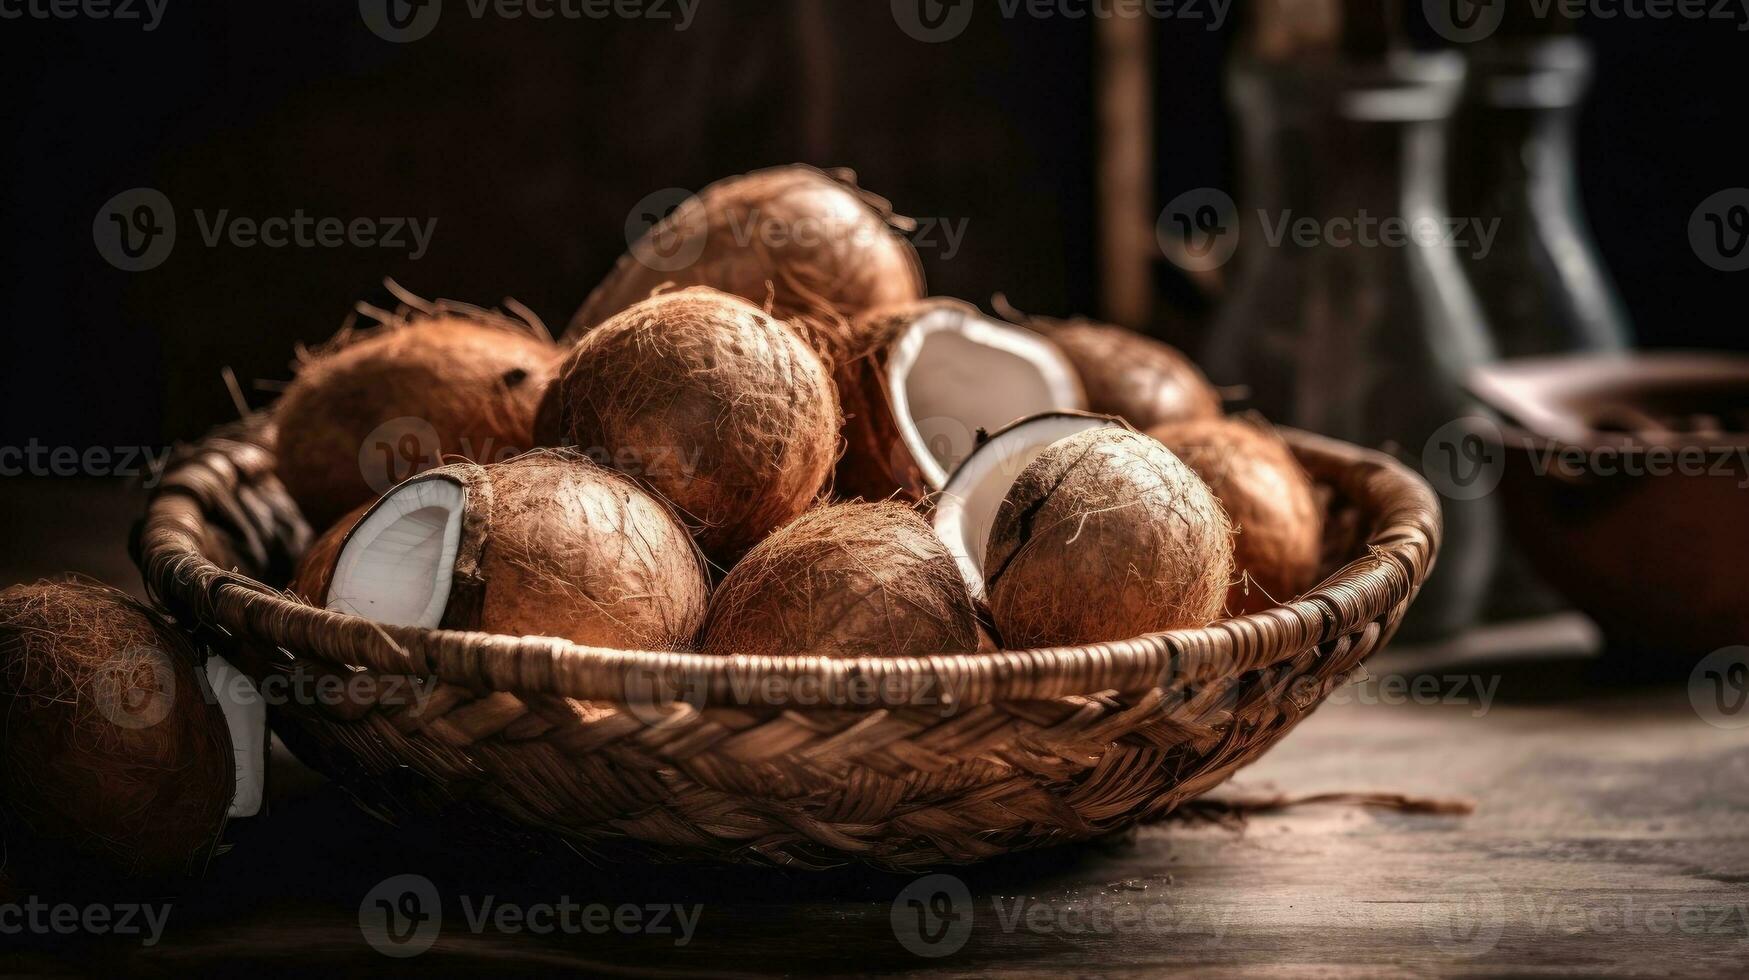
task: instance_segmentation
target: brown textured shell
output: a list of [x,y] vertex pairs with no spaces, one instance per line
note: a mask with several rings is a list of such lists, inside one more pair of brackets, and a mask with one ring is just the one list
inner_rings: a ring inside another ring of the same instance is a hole
[[1219,394],[1191,360],[1171,346],[1118,326],[1082,321],[1055,321],[1035,319],[1028,324],[1056,343],[1074,365],[1088,394],[1090,412],[1120,416],[1141,430],[1170,421],[1221,416],[1224,408]]
[[204,697],[196,656],[183,637],[140,603],[114,589],[80,580],[19,585],[0,593],[0,816],[10,848],[11,863],[33,887],[65,870],[54,864],[66,852],[44,848],[47,841],[127,875],[157,876],[199,872],[223,826],[236,779],[231,746],[222,710]]
[[714,600],[701,649],[719,654],[858,656],[924,656],[975,651],[979,645],[978,626],[971,598],[952,558],[922,518],[905,505],[885,502],[840,504],[810,511],[754,548],[724,579]]
[[1279,435],[1260,424],[1238,419],[1209,419],[1172,423],[1149,431],[1203,479],[1237,527],[1235,555],[1241,579],[1232,588],[1226,603],[1229,613],[1256,612],[1297,596],[1314,585],[1320,562],[1323,517],[1309,477]]
[[914,321],[943,306],[976,310],[958,300],[931,298],[870,311],[850,325],[849,334],[853,338],[835,369],[835,381],[845,415],[843,430],[846,446],[836,468],[835,489],[842,498],[920,500],[931,491],[918,464],[903,441],[887,385],[886,350]]
[[675,505],[708,556],[726,567],[772,531],[805,511],[826,488],[838,450],[839,404],[827,364],[794,330],[744,300],[707,287],[692,287],[647,298],[592,330],[579,342],[561,369],[561,410],[568,444],[645,482]]
[[443,457],[458,456],[485,463],[530,449],[534,413],[557,361],[557,348],[514,321],[478,310],[440,305],[431,312],[404,310],[386,324],[355,336],[344,332],[332,347],[304,363],[277,407],[279,474],[311,525],[326,528],[353,507],[372,500],[402,478],[439,465]]
[[1005,642],[1016,648],[1118,640],[1175,628],[1204,626],[1219,615],[1233,575],[1232,531],[1218,502],[1194,472],[1153,439],[1122,427],[1089,430],[1055,443],[1022,471],[999,508],[986,550],[984,570],[992,616]]
[[[847,170],[828,173],[808,166],[796,165],[763,170],[714,182],[656,225],[617,264],[573,318],[565,339],[575,340],[592,327],[645,298],[663,284],[712,286],[764,306],[769,298],[774,313],[785,318],[800,316],[852,318],[869,308],[921,297],[924,293],[923,270],[913,247],[894,229],[905,222],[892,216],[888,203],[859,190]],[[653,242],[661,242],[663,257],[698,250],[696,259],[682,269],[667,268],[668,262],[645,262],[638,256]]]
[[579,644],[621,649],[682,650],[691,648],[707,612],[709,585],[702,557],[672,510],[632,480],[569,452],[538,452],[484,468],[491,479],[492,513],[479,567],[487,586],[477,629],[503,634],[559,636]]
[[374,501],[354,509],[315,539],[300,558],[287,589],[306,604],[322,607],[326,604],[328,592],[340,552],[356,522],[372,507]]

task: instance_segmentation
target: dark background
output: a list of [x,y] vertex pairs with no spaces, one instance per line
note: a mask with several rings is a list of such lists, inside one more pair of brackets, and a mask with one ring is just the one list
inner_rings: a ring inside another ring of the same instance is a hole
[[[512,295],[560,326],[624,249],[627,212],[645,194],[791,160],[856,168],[864,184],[910,215],[968,223],[960,254],[922,249],[933,291],[983,302],[1000,289],[1024,309],[1043,313],[1098,312],[1093,177],[1093,35],[1090,20],[1002,18],[988,2],[958,39],[924,45],[899,30],[886,0],[702,0],[689,31],[651,20],[473,20],[456,0],[427,39],[392,45],[368,31],[355,4],[169,3],[160,26],[84,19],[0,19],[0,77],[8,107],[4,236],[7,345],[0,366],[0,445],[164,445],[236,416],[219,371],[232,366],[255,406],[273,397],[253,380],[286,380],[295,345],[327,338],[358,299],[386,302],[379,280],[390,274],[416,292],[490,304]],[[1702,264],[1687,244],[1688,216],[1708,194],[1743,183],[1741,73],[1749,37],[1725,22],[1619,20],[1581,26],[1598,46],[1599,75],[1581,137],[1583,190],[1595,232],[1645,345],[1743,347],[1740,280]],[[1239,9],[1219,33],[1173,19],[1156,24],[1158,201],[1197,186],[1235,186],[1220,67],[1238,29]],[[205,247],[193,210],[260,219],[301,210],[312,216],[438,219],[430,251],[416,262],[394,249]],[[142,185],[166,192],[178,212],[177,249],[160,268],[135,274],[111,268],[93,247],[92,218],[111,195]],[[1184,297],[1161,259],[1162,295]]]

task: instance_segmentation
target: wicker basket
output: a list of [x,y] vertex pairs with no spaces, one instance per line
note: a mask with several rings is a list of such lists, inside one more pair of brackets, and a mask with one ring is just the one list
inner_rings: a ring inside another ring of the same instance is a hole
[[1274,609],[1210,626],[1081,647],[908,659],[736,658],[584,648],[561,640],[386,627],[299,604],[265,583],[283,582],[311,534],[274,474],[272,419],[262,415],[221,431],[182,453],[150,503],[134,548],[147,585],[161,605],[259,682],[277,679],[281,691],[347,691],[346,695],[271,698],[274,728],[293,750],[387,819],[436,810],[444,821],[478,821],[544,846],[812,867],[859,861],[895,869],[970,862],[1017,850],[1088,838],[1156,817],[1219,784],[1282,737],[1392,633],[1433,563],[1441,530],[1436,498],[1421,480],[1389,457],[1304,433],[1286,434],[1327,500],[1326,581],[1308,595]]

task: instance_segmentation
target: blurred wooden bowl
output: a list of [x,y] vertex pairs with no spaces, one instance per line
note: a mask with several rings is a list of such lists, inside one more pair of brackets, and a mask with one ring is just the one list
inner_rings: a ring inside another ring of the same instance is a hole
[[1707,352],[1658,352],[1514,360],[1478,370],[1470,389],[1505,420],[1505,425],[1480,427],[1493,459],[1502,462],[1499,490],[1510,531],[1541,574],[1602,626],[1614,649],[1694,655],[1749,641],[1749,582],[1743,565],[1749,557],[1749,356]]

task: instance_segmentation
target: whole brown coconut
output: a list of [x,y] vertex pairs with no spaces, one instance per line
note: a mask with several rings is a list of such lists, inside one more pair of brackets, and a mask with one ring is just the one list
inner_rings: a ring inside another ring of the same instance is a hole
[[1194,473],[1154,439],[1121,427],[1090,429],[1054,443],[1025,468],[1009,489],[992,526],[983,569],[993,618],[1005,642],[1017,647],[1077,644],[1122,639],[1175,628],[1203,626],[1219,615],[1233,575],[1232,531],[1218,502]]
[[810,511],[754,548],[724,579],[712,604],[702,646],[704,652],[723,654],[909,657],[976,651],[980,643],[979,629],[970,596],[954,561],[923,519],[907,506],[889,502],[840,504]]
[[1310,479],[1280,436],[1259,424],[1237,419],[1205,419],[1168,424],[1149,431],[1203,479],[1237,527],[1235,554],[1240,581],[1233,585],[1226,603],[1229,613],[1256,612],[1296,596],[1314,584],[1319,570],[1323,522]]
[[702,557],[670,508],[627,477],[566,451],[540,451],[494,465],[450,464],[398,485],[351,528],[336,564],[326,607],[391,624],[565,638],[579,644],[620,649],[690,649],[706,614],[709,588]]
[[[1088,411],[1118,416],[1140,430],[1178,420],[1222,417],[1222,397],[1193,362],[1176,348],[1122,327],[1080,319],[1061,320],[1039,317],[1016,317],[1054,342],[1074,365],[1087,392]],[[999,303],[1011,317],[1015,314],[1003,303]]]
[[279,475],[313,527],[328,527],[352,508],[372,500],[399,481],[455,455],[481,463],[507,458],[531,448],[536,407],[555,369],[559,351],[544,337],[544,328],[484,310],[448,302],[426,303],[408,295],[409,305],[383,317],[382,325],[359,333],[349,329],[303,363],[277,407]]
[[107,870],[130,876],[156,877],[200,872],[223,827],[236,782],[231,742],[222,710],[205,698],[196,655],[185,639],[146,607],[119,591],[81,580],[15,586],[0,592],[0,823],[9,860],[34,884],[37,875],[56,881],[63,861],[97,861]]
[[314,540],[299,559],[292,579],[287,588],[299,599],[307,604],[321,606],[326,604],[329,587],[340,551],[351,530],[372,505],[367,504],[356,508]]
[[738,295],[785,318],[804,316],[821,320],[847,320],[872,307],[919,298],[924,294],[923,270],[913,247],[896,230],[909,228],[909,222],[894,216],[887,202],[858,189],[853,173],[795,165],[763,170],[714,182],[650,229],[594,291],[574,317],[565,339],[576,340],[587,330],[645,298],[663,284],[709,286]]
[[568,444],[647,483],[676,506],[708,556],[726,567],[774,529],[795,518],[821,495],[830,476],[838,447],[839,407],[828,366],[794,330],[740,298],[703,286],[648,297],[591,331],[579,342],[561,369],[560,409]]

